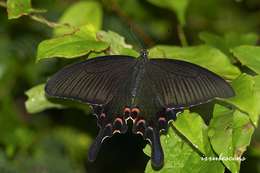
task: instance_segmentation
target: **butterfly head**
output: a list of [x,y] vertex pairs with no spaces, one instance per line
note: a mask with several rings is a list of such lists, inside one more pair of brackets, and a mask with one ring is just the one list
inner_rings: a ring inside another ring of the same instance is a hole
[[149,53],[147,49],[141,49],[140,51],[140,55],[141,59],[145,60],[146,62],[148,59],[148,55]]

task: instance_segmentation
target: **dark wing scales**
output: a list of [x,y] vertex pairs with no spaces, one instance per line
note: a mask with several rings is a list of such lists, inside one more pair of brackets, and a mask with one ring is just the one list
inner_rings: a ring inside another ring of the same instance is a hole
[[151,59],[146,66],[146,70],[156,90],[157,94],[161,101],[163,106],[168,107],[178,108],[189,107],[200,104],[204,103],[216,97],[221,98],[225,98],[234,96],[234,92],[229,84],[223,79],[216,74],[206,69],[194,64],[189,63],[184,61],[167,59]]
[[[159,169],[163,166],[164,160],[164,155],[160,141],[160,130],[166,131],[168,127],[168,122],[173,119],[175,119],[178,112],[185,108],[204,103],[216,97],[224,98],[233,96],[234,92],[227,82],[217,75],[197,65],[182,61],[166,59],[152,59],[145,64],[145,70],[142,81],[139,86],[138,94],[134,103],[140,108],[140,116],[143,117],[147,125],[145,129],[144,136],[150,142],[152,150],[151,151],[151,161],[152,165],[155,169]],[[137,129],[138,132],[138,120],[133,124],[133,129]],[[140,127],[139,130],[143,130]]]
[[45,89],[47,96],[76,100],[93,104],[106,104],[112,99],[113,95],[119,87],[120,83],[124,82],[128,76],[129,71],[131,71],[135,64],[137,62],[135,58],[128,56],[109,56],[99,57],[89,60],[71,65],[64,68],[57,72],[47,83]]
[[138,106],[141,111],[141,112],[140,116],[144,117],[146,121],[153,121],[157,112],[161,109],[163,105],[161,105],[160,100],[161,99],[157,97],[157,92],[154,87],[153,85],[153,81],[149,78],[146,72],[145,72],[141,82],[140,82],[137,95],[135,98],[134,102],[134,106]]
[[[133,132],[136,133],[141,132],[141,133],[146,140],[148,140],[151,146],[151,161],[152,167],[156,169],[160,169],[163,166],[164,162],[164,155],[162,147],[160,141],[160,127],[158,119],[162,116],[166,117],[166,115],[159,114],[161,113],[159,112],[163,109],[163,105],[161,105],[161,101],[159,97],[157,95],[157,91],[153,85],[153,81],[149,77],[147,71],[145,71],[139,84],[137,94],[134,101],[134,106],[138,107],[140,111],[140,113],[137,118],[133,124]],[[142,121],[145,122],[143,125],[140,125]]]

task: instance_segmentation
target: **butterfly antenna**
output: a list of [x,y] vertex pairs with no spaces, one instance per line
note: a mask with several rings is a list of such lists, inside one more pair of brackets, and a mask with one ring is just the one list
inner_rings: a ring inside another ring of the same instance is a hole
[[[142,49],[143,48],[149,48],[156,44],[154,44],[154,42],[150,36],[137,25],[134,22],[127,14],[122,11],[120,7],[115,0],[111,0],[107,2],[111,3],[109,5],[111,6],[111,10],[117,14],[128,26],[130,28],[130,32],[131,34],[133,39],[135,39]],[[140,41],[140,39],[138,39],[137,40],[136,35],[143,40],[144,41]]]
[[129,25],[129,28],[131,37],[134,41],[134,42],[138,44],[138,49],[146,49],[147,47],[144,42],[144,41],[137,37],[137,36],[134,30],[134,26],[133,25]]

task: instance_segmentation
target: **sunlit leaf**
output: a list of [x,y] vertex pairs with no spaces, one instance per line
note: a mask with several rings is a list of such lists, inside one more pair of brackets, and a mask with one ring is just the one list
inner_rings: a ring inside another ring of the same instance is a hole
[[37,113],[49,108],[62,108],[63,106],[59,104],[53,103],[47,100],[46,96],[45,95],[44,86],[46,85],[42,84],[41,84],[34,87],[27,91],[26,90],[26,94],[28,97],[27,101],[25,103],[26,108],[29,113]]
[[[163,168],[158,171],[155,171],[151,166],[151,162],[149,161],[146,167],[145,173],[150,173],[155,172],[168,173],[191,173],[189,172],[198,173],[210,172],[215,173],[224,173],[224,167],[221,163],[220,161],[216,161],[202,160],[203,156],[199,155],[188,143],[177,135],[175,131],[173,131],[171,127],[166,135],[162,135],[161,138],[162,148],[163,146],[164,152],[165,160]],[[150,155],[150,146],[149,148],[148,144],[144,150],[146,154]]]
[[106,31],[100,31],[99,33],[98,31],[97,38],[100,40],[106,42],[110,44],[110,46],[107,52],[108,54],[115,55],[117,54],[122,55],[128,55],[136,57],[139,55],[136,51],[132,49],[132,45],[126,43],[124,37],[123,37],[116,33],[112,31],[104,32]]
[[217,48],[224,52],[224,53],[229,54],[230,49],[242,45],[255,45],[257,41],[258,37],[255,33],[242,34],[231,32],[224,34],[224,36],[220,37],[222,36],[217,35],[207,32],[201,32],[199,35],[200,39],[206,43],[206,44]]
[[260,111],[259,113],[259,108],[258,108],[260,104],[259,100],[257,99],[254,87],[254,82],[253,77],[245,74],[243,74],[233,81],[232,82],[232,88],[234,89],[235,93],[235,97],[230,98],[224,100],[234,105],[242,111],[247,113],[254,124],[257,125],[257,124],[259,117]]
[[101,41],[97,41],[96,38],[95,33],[96,35],[95,28],[91,25],[87,25],[83,27],[81,27],[79,31],[73,34],[55,38],[43,41],[39,44],[37,54],[37,60],[48,58],[56,57],[73,58],[81,56],[88,54],[93,51],[95,52],[99,52],[104,50],[108,47],[107,43]]
[[31,5],[31,0],[7,0],[7,5],[8,19],[15,19],[20,17],[24,15],[27,15],[33,12],[44,12],[44,10],[37,10],[32,8]]
[[209,129],[209,133],[208,133],[212,147],[222,160],[226,167],[233,173],[238,173],[240,168],[240,159],[243,160],[245,159],[242,156],[247,147],[250,143],[251,137],[253,133],[254,128],[249,119],[247,115],[239,111],[234,111],[219,105],[215,105],[213,116],[210,122]]
[[152,58],[162,58],[177,59],[186,61],[197,64],[210,70],[228,79],[233,79],[240,75],[241,72],[239,70],[236,66],[232,65],[230,61],[227,56],[217,49],[206,45],[202,45],[189,47],[184,47],[172,46],[160,45],[152,48],[149,52],[149,57]]
[[95,31],[97,31],[101,29],[102,21],[102,11],[101,7],[99,3],[95,1],[81,1],[69,7],[60,18],[59,23],[65,24],[69,24],[71,27],[65,27],[67,26],[56,28],[54,30],[54,35],[61,35],[71,33],[73,32],[73,27],[75,27],[80,27],[84,25],[88,25],[90,24],[94,26]]
[[195,113],[189,113],[188,111],[184,111],[184,113],[179,114],[177,119],[173,124],[176,129],[184,136],[189,140],[194,147],[200,150],[200,152],[206,155],[210,154],[211,152],[211,148],[208,139],[207,131],[207,127],[200,115]]
[[[260,75],[258,75],[254,77],[254,92],[256,96],[258,105],[260,104]],[[260,117],[260,106],[258,106],[258,114]]]
[[255,72],[259,74],[260,74],[260,47],[256,46],[243,45],[245,46],[241,46],[233,48],[231,51],[236,58],[244,65],[248,67]]

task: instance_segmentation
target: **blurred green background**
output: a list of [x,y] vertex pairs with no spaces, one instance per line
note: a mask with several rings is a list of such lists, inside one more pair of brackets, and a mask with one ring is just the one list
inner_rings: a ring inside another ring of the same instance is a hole
[[[143,172],[149,159],[143,152],[144,142],[141,137],[128,133],[124,135],[116,135],[104,144],[96,162],[91,165],[86,159],[88,147],[98,131],[94,116],[86,114],[83,110],[72,108],[61,110],[52,109],[36,114],[29,114],[25,108],[26,97],[25,92],[33,86],[42,83],[64,64],[58,60],[46,61],[35,63],[37,46],[39,42],[52,36],[52,29],[27,17],[23,17],[16,20],[8,20],[6,9],[0,6],[0,173],[10,172],[29,173],[33,172],[48,173],[115,172]],[[139,0],[104,0],[100,2],[103,12],[103,21],[102,26],[103,30],[112,30],[124,36],[127,42],[133,44],[137,51],[143,43],[149,46],[156,44],[164,44],[181,45],[178,33],[179,26],[177,16],[170,10],[156,6],[147,1]],[[241,35],[248,33],[260,34],[260,0],[211,0],[207,1],[195,0],[190,0],[186,12],[186,23],[183,28],[189,45],[195,45],[201,43],[198,36],[200,32],[205,31],[224,36],[232,32]],[[66,9],[78,1],[74,0],[35,0],[32,7],[49,10],[41,15],[51,21],[57,21]],[[246,160],[242,162],[241,172],[260,172],[260,130],[258,127],[255,132],[249,148],[245,154]],[[234,43],[225,43],[231,45]]]

